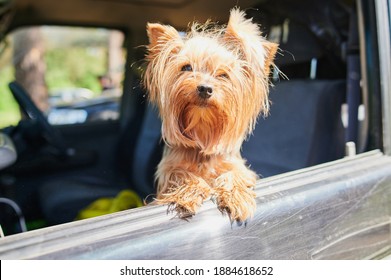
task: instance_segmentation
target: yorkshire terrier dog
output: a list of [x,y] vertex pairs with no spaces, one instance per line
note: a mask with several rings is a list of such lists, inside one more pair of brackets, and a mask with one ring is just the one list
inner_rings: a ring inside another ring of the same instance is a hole
[[208,22],[203,25],[193,23],[186,35],[183,36],[171,26],[148,22],[147,29],[149,40],[146,57],[147,65],[142,82],[149,93],[149,101],[157,106],[162,122],[162,136],[166,144],[162,159],[158,166],[156,174],[157,188],[157,204],[169,204],[169,209],[176,210],[180,217],[188,217],[194,215],[205,199],[211,198],[215,201],[220,211],[228,214],[231,220],[243,221],[252,216],[256,206],[254,188],[258,175],[248,168],[240,153],[242,143],[254,128],[257,118],[262,112],[266,114],[269,108],[268,92],[270,67],[273,62],[278,46],[262,37],[258,25],[245,18],[244,12],[236,8],[231,11],[228,26],[220,26]]

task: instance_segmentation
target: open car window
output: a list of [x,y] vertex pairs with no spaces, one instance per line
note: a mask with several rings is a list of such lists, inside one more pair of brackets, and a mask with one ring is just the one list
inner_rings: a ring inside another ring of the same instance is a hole
[[[280,48],[270,75],[270,115],[259,118],[255,130],[243,144],[241,151],[247,163],[260,177],[255,186],[257,208],[253,218],[243,223],[233,222],[219,211],[213,198],[206,201],[194,217],[188,220],[180,219],[166,205],[140,207],[143,201],[150,202],[156,193],[154,179],[157,166],[162,158],[164,143],[161,139],[161,122],[157,110],[147,102],[148,93],[140,83],[147,40],[145,27],[147,22],[160,22],[184,31],[193,18],[203,22],[207,17],[226,24],[231,4],[226,1],[212,2],[197,0],[193,1],[170,1],[155,5],[158,1],[97,1],[88,18],[68,17],[69,24],[112,27],[121,26],[128,31],[126,41],[121,32],[104,28],[72,29],[44,26],[39,28],[41,35],[55,35],[45,49],[45,82],[47,86],[47,97],[42,109],[50,123],[61,131],[66,148],[58,152],[59,146],[47,141],[34,121],[17,123],[21,112],[8,92],[7,83],[13,80],[13,54],[4,47],[1,58],[0,127],[14,124],[14,128],[4,131],[14,143],[18,154],[15,164],[0,170],[0,197],[13,199],[26,217],[29,232],[22,233],[15,212],[7,205],[7,211],[0,212],[0,224],[11,233],[0,239],[0,257],[6,259],[91,259],[95,258],[140,259],[379,259],[390,255],[391,184],[389,95],[390,81],[390,3],[386,1],[326,1],[320,5],[312,1],[243,1],[247,17],[260,24],[263,34]],[[22,22],[30,12],[19,6],[14,27],[35,23],[36,17]],[[111,36],[115,37],[116,58],[112,64],[109,53]],[[52,4],[36,7],[42,14],[51,15]],[[50,21],[64,23],[60,8]],[[86,6],[75,6],[84,12],[90,1],[79,1]],[[65,71],[63,65],[74,65],[79,66]],[[8,46],[14,44],[13,38],[7,38]],[[104,19],[98,15],[111,11]],[[63,43],[67,37],[71,43]],[[204,9],[210,4],[213,9]]]
[[2,100],[0,108],[1,119],[0,128],[11,124],[16,125],[20,117],[19,109],[8,88],[8,84],[14,80],[20,83],[30,95],[38,107],[46,116],[51,125],[86,123],[91,121],[116,120],[119,116],[119,105],[123,87],[124,67],[126,52],[124,48],[124,35],[121,31],[100,28],[65,27],[56,26],[36,26],[20,28],[8,35],[3,41],[3,48],[1,56],[1,88]]

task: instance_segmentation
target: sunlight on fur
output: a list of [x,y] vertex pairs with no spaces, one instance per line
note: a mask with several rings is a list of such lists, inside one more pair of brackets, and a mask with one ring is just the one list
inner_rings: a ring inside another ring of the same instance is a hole
[[276,44],[269,42],[262,36],[258,25],[245,18],[245,13],[237,9],[232,9],[227,27],[208,22],[203,25],[194,23],[185,37],[181,37],[177,30],[170,26],[153,23],[146,25],[149,41],[146,58],[147,68],[144,74],[143,83],[148,92],[150,102],[158,107],[162,123],[162,136],[166,144],[163,156],[156,173],[157,189],[157,204],[169,204],[169,209],[177,212],[180,217],[188,217],[193,215],[206,199],[211,198],[216,202],[219,210],[229,215],[231,220],[244,221],[253,215],[256,208],[254,187],[258,176],[246,166],[246,162],[240,155],[241,144],[252,131],[260,114],[267,114],[269,107],[268,93],[270,68],[278,48]]

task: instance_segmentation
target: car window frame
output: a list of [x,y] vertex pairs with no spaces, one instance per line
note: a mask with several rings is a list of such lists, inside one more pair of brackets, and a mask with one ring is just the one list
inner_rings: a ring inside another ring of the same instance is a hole
[[[256,189],[257,197],[257,211],[253,219],[243,224],[231,223],[228,218],[217,211],[213,201],[206,202],[198,214],[189,221],[179,219],[173,214],[167,214],[167,206],[149,206],[76,222],[7,237],[0,241],[0,258],[30,258],[34,259],[59,258],[96,259],[100,258],[153,259],[174,259],[178,258],[211,259],[218,258],[289,259],[293,258],[304,259],[367,259],[382,258],[391,253],[391,166],[390,151],[387,147],[391,130],[389,125],[391,118],[383,112],[390,109],[387,105],[391,92],[386,90],[390,85],[389,79],[384,79],[389,67],[379,66],[379,77],[367,76],[363,86],[367,92],[367,103],[369,127],[376,130],[367,132],[375,135],[368,145],[381,149],[355,155],[351,155],[346,158],[282,174],[258,181]],[[376,55],[379,62],[385,59],[380,41],[384,39],[383,31],[364,48],[363,70],[368,74],[376,65],[367,64]],[[289,231],[298,232],[300,239],[273,239],[273,233],[285,232],[289,236]],[[377,5],[372,1],[372,12],[379,14],[379,9],[385,9],[384,5]],[[373,25],[373,21],[362,21],[361,32],[369,25]],[[275,211],[282,200],[286,211]],[[364,1],[358,0],[359,10],[365,10]],[[383,15],[383,19],[376,18],[379,25],[390,18]],[[368,85],[368,79],[373,79],[379,85]],[[294,208],[299,201],[303,202],[300,208]],[[320,225],[315,231],[309,225]],[[192,236],[189,244],[185,236]],[[371,242],[371,237],[377,242],[378,246]],[[193,243],[200,244],[199,248],[194,248]],[[371,98],[377,98],[376,102],[372,102]],[[382,111],[377,107],[383,104]],[[380,80],[388,85],[381,85]],[[299,224],[298,230],[293,226]],[[355,247],[351,244],[361,244]]]

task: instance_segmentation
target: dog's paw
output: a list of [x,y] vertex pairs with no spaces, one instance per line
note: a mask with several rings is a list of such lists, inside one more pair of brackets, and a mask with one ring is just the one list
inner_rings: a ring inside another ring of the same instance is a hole
[[210,187],[205,183],[201,184],[199,180],[196,184],[188,183],[180,187],[170,189],[168,193],[161,194],[157,200],[156,199],[157,204],[169,204],[168,212],[176,212],[178,217],[186,219],[194,215],[198,209],[202,204],[204,200],[210,196]]
[[176,213],[176,216],[182,219],[186,219],[190,218],[195,215],[198,208],[202,205],[203,199],[201,196],[195,197],[192,199],[184,199],[182,196],[181,198],[174,196],[169,196],[162,199],[157,200],[157,204],[166,205],[168,204],[167,212],[170,213]]
[[167,209],[167,213],[175,213],[178,218],[186,220],[191,218],[191,217],[195,215],[196,211],[196,209],[192,209],[186,208],[187,207],[174,203],[170,203],[172,204],[169,204]]
[[223,214],[227,214],[232,222],[236,221],[240,223],[246,223],[247,220],[252,217],[255,211],[256,207],[255,197],[255,193],[252,189],[248,188],[233,187],[233,188],[229,190],[222,188],[216,191],[216,200],[218,208]]

